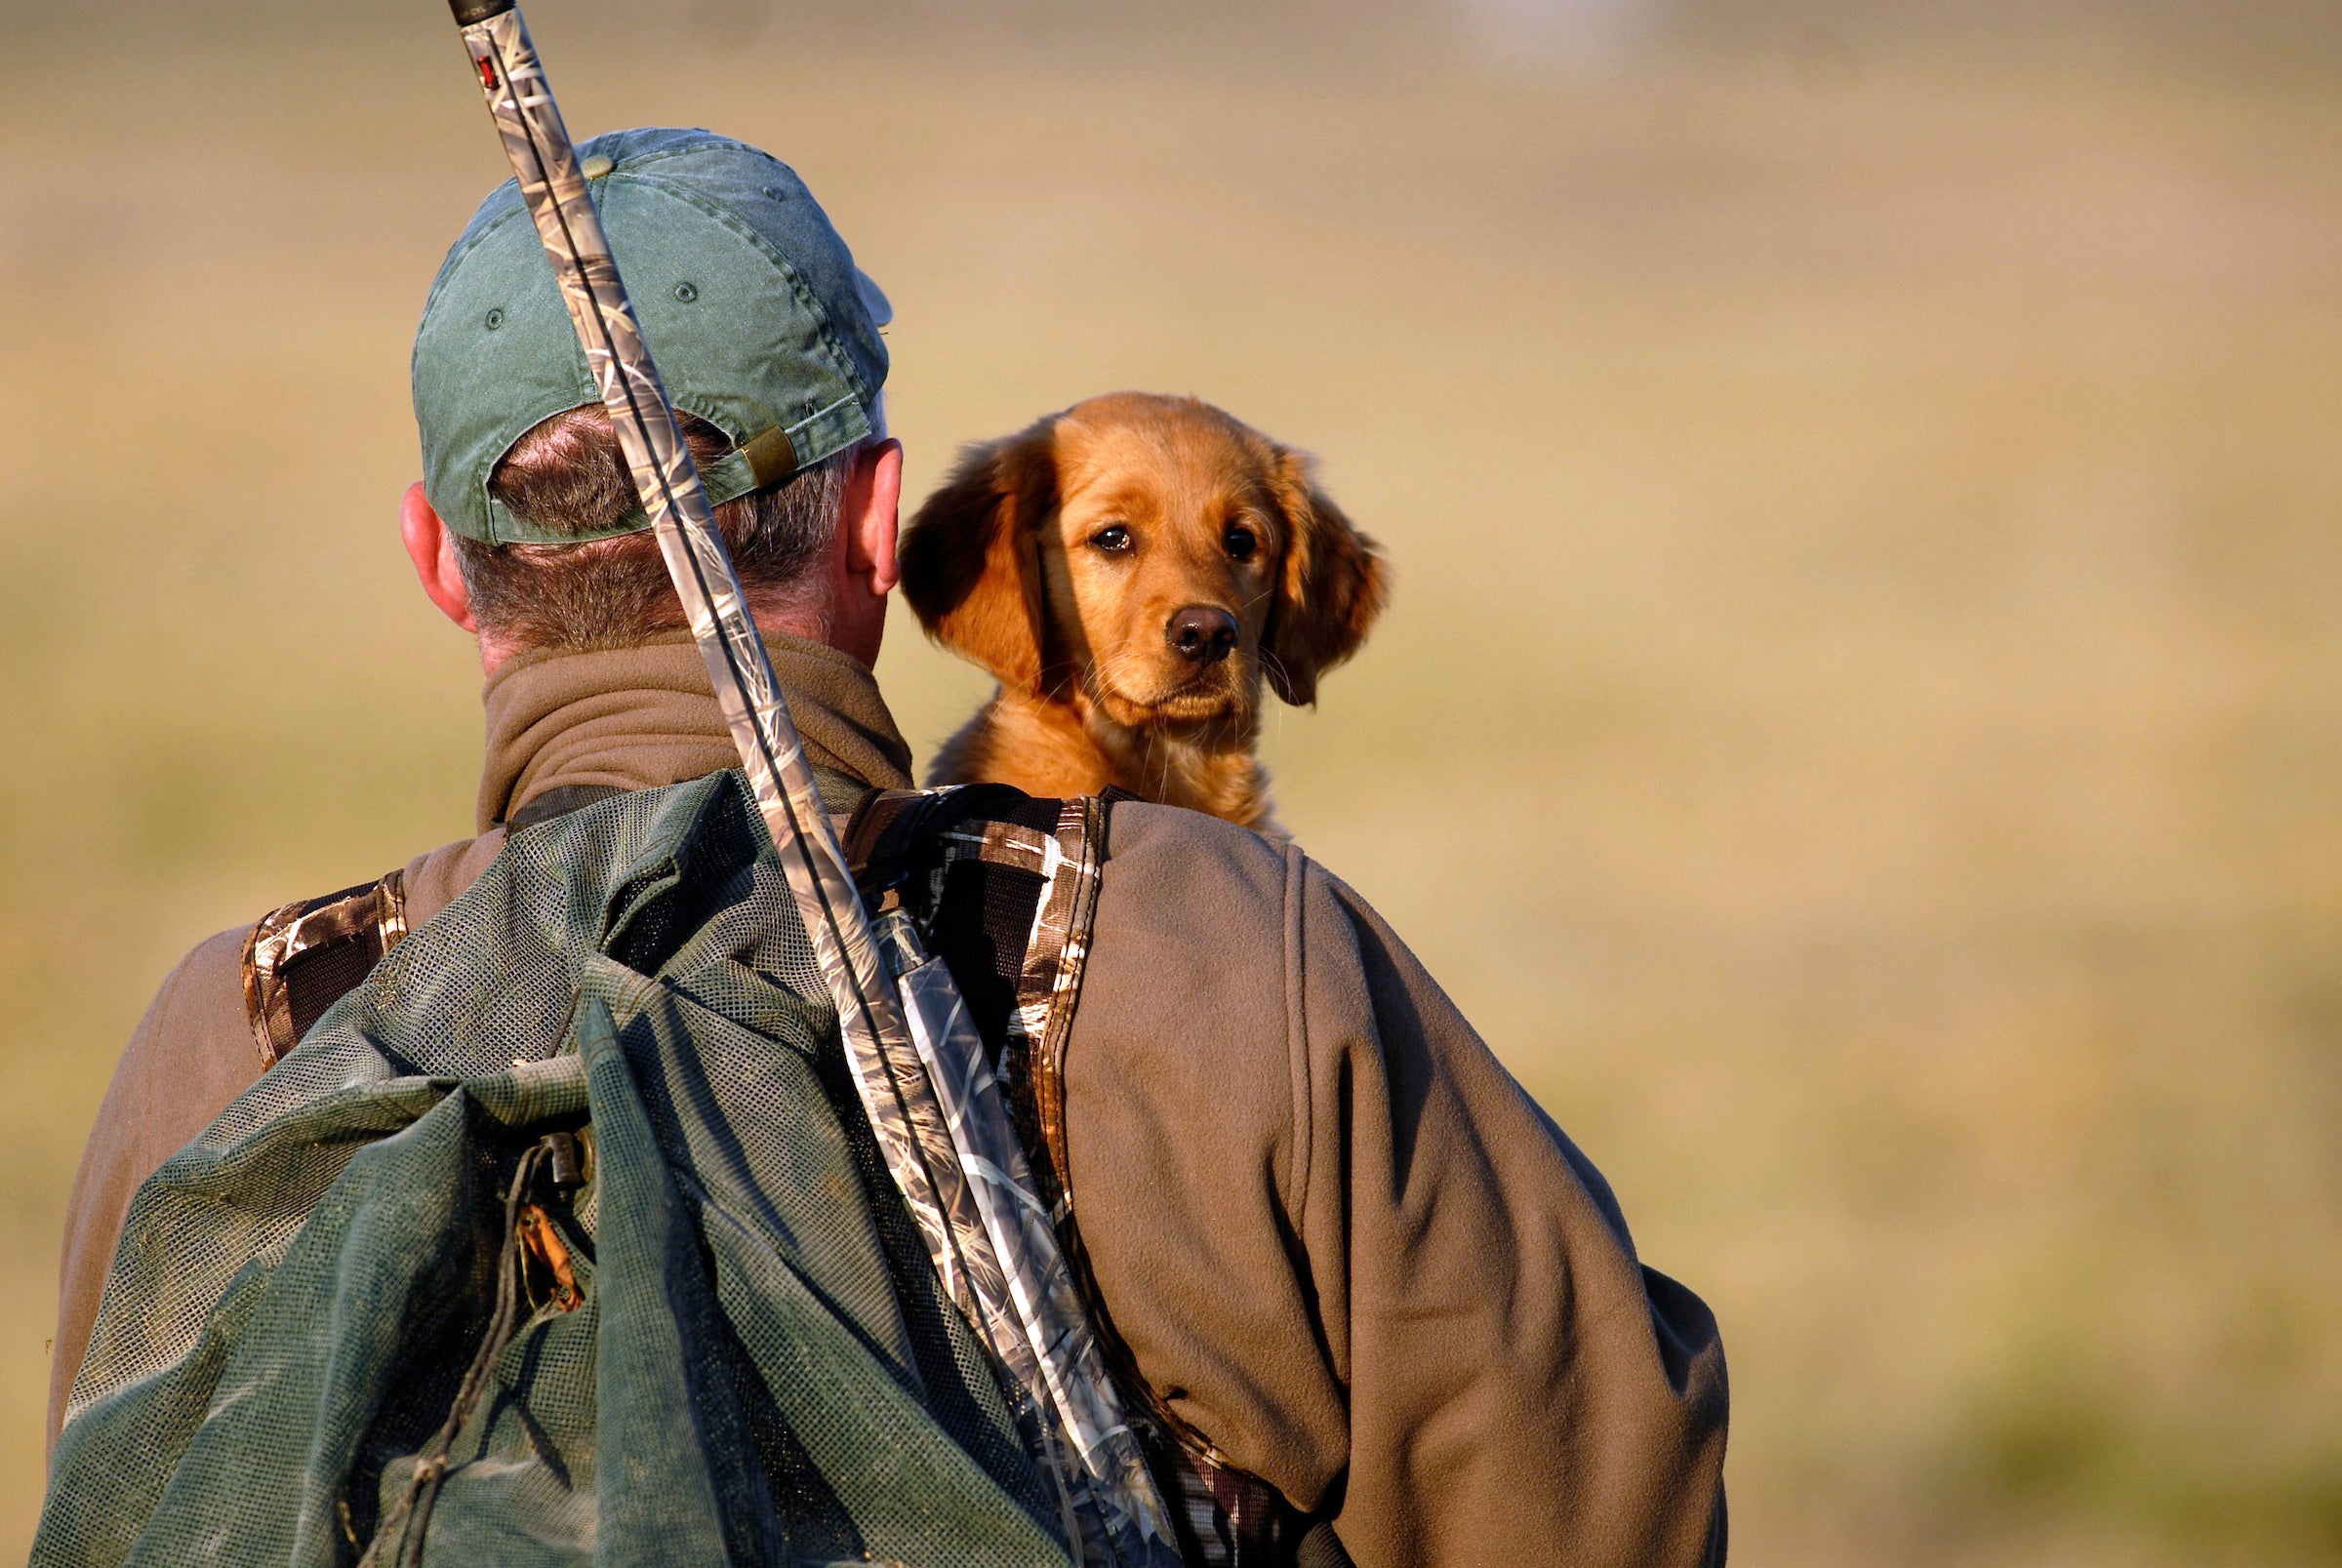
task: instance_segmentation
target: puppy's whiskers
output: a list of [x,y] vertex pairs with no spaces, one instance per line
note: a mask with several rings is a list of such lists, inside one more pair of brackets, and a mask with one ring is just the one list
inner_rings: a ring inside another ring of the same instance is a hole
[[1265,673],[1271,674],[1280,685],[1289,687],[1291,683],[1291,673],[1287,665],[1268,646],[1263,646],[1259,652]]
[[1153,702],[1133,697],[1123,688],[1120,671],[1135,665],[1144,665],[1146,655],[1124,650],[1094,658],[1087,670],[1091,695],[1095,698],[1114,697],[1126,702],[1151,706]]

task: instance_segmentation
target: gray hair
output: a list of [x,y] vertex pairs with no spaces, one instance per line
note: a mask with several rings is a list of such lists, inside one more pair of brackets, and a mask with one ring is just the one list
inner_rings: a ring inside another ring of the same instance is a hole
[[[457,537],[459,563],[480,632],[522,648],[572,651],[626,645],[686,624],[655,539],[646,532],[567,543],[492,543]],[[549,417],[522,435],[496,466],[489,486],[503,503],[536,528],[586,535],[612,524],[637,501],[605,410],[590,404]],[[750,593],[796,583],[830,547],[855,461],[883,436],[874,435],[765,488],[715,506],[713,516],[744,585]],[[705,466],[730,450],[728,438],[706,421],[678,412],[678,422],[696,462]]]

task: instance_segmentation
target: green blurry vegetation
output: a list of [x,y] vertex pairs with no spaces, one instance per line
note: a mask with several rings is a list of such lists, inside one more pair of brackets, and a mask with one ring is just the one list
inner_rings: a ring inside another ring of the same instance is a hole
[[[1456,13],[1312,8],[885,5],[801,18],[746,0],[621,8],[531,5],[574,128],[707,123],[769,145],[803,171],[899,305],[892,410],[922,492],[958,444],[1114,385],[1196,391],[1322,455],[1327,484],[1396,559],[1397,604],[1360,661],[1269,736],[1286,821],[1385,909],[1621,1192],[1645,1256],[1717,1307],[1733,1358],[1735,1560],[1751,1564],[2342,1563],[2342,117],[2325,7],[1684,7],[1461,5]],[[13,482],[0,491],[0,1556],[22,1551],[33,1522],[59,1214],[113,1058],[159,978],[194,940],[467,831],[479,738],[469,651],[411,587],[392,518],[416,463],[404,384],[408,337],[438,254],[502,166],[441,10],[352,5],[305,38],[291,7],[111,8],[0,20],[0,425]],[[985,684],[899,625],[880,671],[922,750],[963,718]]]

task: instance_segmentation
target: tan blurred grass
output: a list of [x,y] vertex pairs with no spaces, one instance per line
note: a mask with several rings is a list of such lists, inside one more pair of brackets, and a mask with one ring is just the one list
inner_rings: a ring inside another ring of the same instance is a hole
[[[1271,736],[1286,817],[1318,855],[1375,898],[1620,1189],[1645,1254],[1716,1306],[1733,1351],[1735,1544],[1749,1564],[2342,1560],[2342,108],[2231,75],[1998,68],[1718,47],[1615,60],[1557,77],[1374,41],[1174,49],[1144,27],[1107,47],[958,48],[838,30],[808,60],[772,30],[713,49],[550,3],[531,8],[575,127],[705,122],[772,146],[803,171],[899,304],[892,409],[923,487],[960,442],[1115,384],[1197,391],[1323,455],[1328,484],[1396,557],[1398,604],[1361,662]],[[49,38],[0,60],[0,440],[17,480],[0,499],[0,982],[12,1037],[0,1064],[0,1231],[19,1263],[0,1282],[0,1553],[30,1538],[58,1214],[111,1060],[157,978],[195,938],[467,830],[477,719],[466,651],[411,589],[388,525],[415,460],[404,390],[406,340],[439,251],[500,168],[436,15],[323,48],[271,28],[110,52],[95,110],[90,39]],[[982,684],[899,627],[881,672],[922,748],[963,715]]]

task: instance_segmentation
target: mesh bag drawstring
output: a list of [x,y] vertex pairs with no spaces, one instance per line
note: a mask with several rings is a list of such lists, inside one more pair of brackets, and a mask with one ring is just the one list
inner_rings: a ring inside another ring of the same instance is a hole
[[392,1568],[420,1563],[432,1508],[447,1471],[450,1451],[493,1376],[495,1366],[513,1338],[522,1318],[525,1234],[520,1222],[523,1202],[541,1170],[550,1162],[558,1165],[558,1133],[534,1144],[522,1154],[505,1197],[505,1221],[494,1309],[488,1328],[459,1388],[446,1419],[428,1445],[418,1456],[403,1494],[380,1523],[357,1568],[380,1568],[384,1544],[413,1516],[391,1558]]

